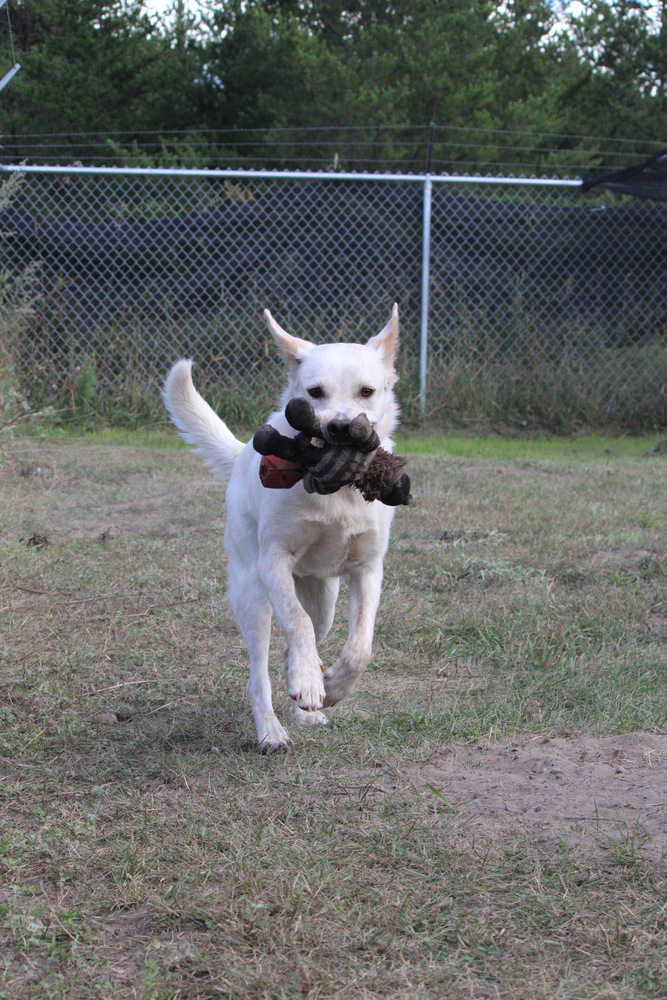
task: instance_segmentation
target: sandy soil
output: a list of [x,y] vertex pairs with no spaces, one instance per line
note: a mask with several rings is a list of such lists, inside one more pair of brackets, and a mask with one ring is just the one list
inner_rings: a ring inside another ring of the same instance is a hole
[[459,746],[421,768],[418,780],[433,797],[434,807],[450,812],[453,825],[466,839],[515,839],[526,834],[541,847],[555,847],[561,842],[590,849],[615,850],[656,858],[667,855],[667,735],[633,733],[616,736],[549,735],[523,736],[484,746]]

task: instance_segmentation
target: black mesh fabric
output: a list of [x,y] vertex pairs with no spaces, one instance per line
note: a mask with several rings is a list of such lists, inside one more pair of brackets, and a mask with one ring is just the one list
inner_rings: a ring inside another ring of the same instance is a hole
[[597,188],[604,188],[619,194],[628,194],[641,198],[662,201],[667,201],[667,149],[663,149],[652,156],[644,162],[595,178],[587,178],[582,183],[583,190],[588,191]]

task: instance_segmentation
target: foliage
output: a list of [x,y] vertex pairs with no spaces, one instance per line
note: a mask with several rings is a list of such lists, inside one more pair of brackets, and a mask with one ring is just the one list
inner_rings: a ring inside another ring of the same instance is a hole
[[145,0],[28,0],[11,5],[18,59],[23,69],[3,98],[3,131],[13,133],[108,131],[140,131],[147,128],[170,129],[190,123],[194,100],[188,82],[197,71],[191,60],[195,46],[188,35],[189,20],[182,10],[173,27],[160,27],[148,12]]
[[92,404],[97,382],[95,355],[85,354],[77,368],[73,386],[73,411],[78,417],[87,418],[91,416]]
[[[35,261],[28,265],[22,273],[15,277],[4,271],[0,271],[0,434],[10,432],[20,420],[31,415],[33,411],[28,395],[21,389],[18,362],[22,346],[34,324],[36,308],[40,295],[38,285],[39,262]],[[23,183],[24,177],[20,172],[9,176],[0,187],[0,213],[9,207]],[[0,231],[0,249],[2,245],[3,233]]]
[[[412,170],[424,163],[423,129],[431,119],[439,126],[433,159],[437,169],[469,169],[477,164],[522,165],[532,170],[564,167],[577,149],[580,164],[591,166],[619,151],[635,158],[647,151],[646,143],[663,142],[667,120],[667,29],[664,6],[641,0],[592,0],[561,6],[545,0],[510,0],[501,6],[486,0],[393,0],[208,0],[193,8],[180,0],[160,15],[143,0],[9,0],[21,72],[0,97],[0,126],[6,138],[39,133],[61,133],[50,155],[115,161],[119,149],[86,147],[82,133],[121,132],[120,148],[148,161],[220,166],[261,157],[266,165],[308,162],[352,168],[397,161]],[[202,132],[194,151],[187,136]],[[305,127],[328,131],[294,134]]]

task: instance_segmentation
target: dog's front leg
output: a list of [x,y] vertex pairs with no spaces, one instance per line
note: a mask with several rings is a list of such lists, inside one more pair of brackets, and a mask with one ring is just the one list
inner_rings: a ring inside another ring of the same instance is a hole
[[247,647],[250,660],[250,675],[246,690],[257,729],[258,742],[263,752],[270,753],[289,747],[292,741],[276,716],[273,707],[268,666],[271,625],[271,606],[265,595],[262,584],[254,572],[245,570],[240,564],[234,547],[228,543],[228,552],[230,561],[229,598]]
[[284,633],[287,645],[285,660],[287,688],[290,696],[300,708],[313,713],[323,707],[324,687],[321,661],[317,652],[315,634],[312,621],[297,597],[293,572],[295,559],[292,554],[274,545],[260,557],[259,568],[261,579],[274,611],[276,618]]
[[380,599],[383,574],[382,561],[361,568],[350,575],[349,590],[349,632],[348,639],[336,662],[323,674],[326,694],[324,703],[325,707],[334,705],[351,692],[371,658],[375,621]]

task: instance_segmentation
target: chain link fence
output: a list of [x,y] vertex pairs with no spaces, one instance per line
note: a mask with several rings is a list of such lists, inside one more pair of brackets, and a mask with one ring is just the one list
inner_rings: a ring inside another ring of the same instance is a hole
[[547,424],[611,421],[644,427],[664,422],[667,367],[667,205],[598,195],[583,197],[577,183],[395,175],[277,174],[265,171],[189,171],[27,167],[6,172],[0,199],[0,251],[2,255],[2,339],[25,383],[43,400],[62,399],[72,392],[82,370],[93,371],[98,394],[153,397],[172,360],[185,355],[197,360],[200,380],[220,391],[232,386],[250,398],[274,391],[279,369],[261,314],[266,306],[289,331],[315,341],[365,340],[383,326],[394,300],[399,303],[402,335],[401,369],[403,402],[407,412],[450,420],[479,417]]

